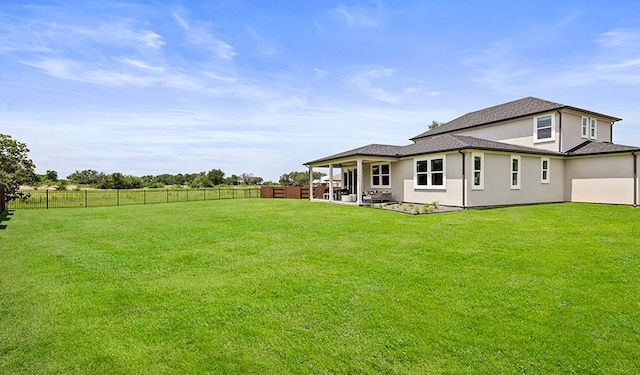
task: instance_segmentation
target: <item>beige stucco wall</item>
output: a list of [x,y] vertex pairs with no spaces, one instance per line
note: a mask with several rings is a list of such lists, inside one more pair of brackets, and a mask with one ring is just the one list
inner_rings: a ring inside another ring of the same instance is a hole
[[541,183],[541,157],[521,155],[521,180],[520,189],[511,189],[511,155],[507,154],[484,152],[484,190],[471,190],[472,173],[471,158],[469,153],[467,176],[469,186],[468,190],[467,207],[473,207],[551,202],[562,202],[564,198],[564,165],[562,159],[550,159],[549,178],[549,183]]
[[525,117],[514,121],[501,122],[492,125],[458,131],[454,134],[471,136],[479,138],[525,146],[538,148],[551,151],[558,151],[559,129],[557,112],[551,112],[543,114],[537,115],[538,116],[552,115],[554,119],[554,141],[534,142],[534,121],[533,123],[534,116]]
[[562,113],[562,151],[565,152],[588,140],[587,138],[581,138],[581,116],[569,113]]
[[629,154],[616,155],[566,159],[565,165],[565,200],[576,202],[609,203],[614,204],[634,204],[634,184],[638,184],[633,178],[633,157]]
[[[414,189],[414,158],[403,159],[399,164],[397,170],[401,176],[402,192],[396,195],[394,187],[394,200],[401,200],[406,202],[421,203],[431,203],[436,201],[443,205],[458,206],[462,206],[462,162],[461,155],[457,153],[451,153],[446,155],[446,189]],[[428,155],[431,157],[437,155]],[[400,196],[403,198],[395,198]]]
[[[586,137],[582,137],[581,128],[582,127],[581,123],[583,114],[568,112],[562,112],[562,152],[567,151],[590,139]],[[596,137],[595,141],[604,142],[611,142],[611,123],[600,119],[596,118],[597,122]],[[588,114],[583,116],[589,118]]]

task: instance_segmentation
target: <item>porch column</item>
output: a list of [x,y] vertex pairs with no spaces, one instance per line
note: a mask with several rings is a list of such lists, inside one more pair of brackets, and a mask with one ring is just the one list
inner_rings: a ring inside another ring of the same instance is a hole
[[358,170],[357,177],[357,204],[360,205],[362,204],[363,182],[363,160],[361,159],[357,159],[357,172]]
[[309,166],[309,199],[310,201],[313,200],[313,167],[311,166]]
[[333,173],[334,175],[333,168],[333,164],[330,164],[329,167],[329,177],[330,175],[329,184],[329,200],[330,202],[334,201],[333,179]]

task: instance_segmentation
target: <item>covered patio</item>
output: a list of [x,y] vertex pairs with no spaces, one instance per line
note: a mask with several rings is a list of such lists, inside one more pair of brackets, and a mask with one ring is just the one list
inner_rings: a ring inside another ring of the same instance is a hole
[[[398,149],[403,146],[394,146],[373,144],[303,164],[309,169],[309,175],[313,176],[314,168],[328,169],[328,175],[333,176],[339,168],[342,176],[342,187],[340,192],[336,192],[334,184],[329,184],[328,189],[324,195],[324,199],[333,202],[337,201],[361,205],[365,203],[363,199],[367,190],[382,188],[390,191],[390,178],[389,167],[391,163],[398,161]],[[342,197],[346,195],[350,196],[346,200]],[[380,170],[386,166],[386,170]],[[312,177],[309,184],[312,185]]]

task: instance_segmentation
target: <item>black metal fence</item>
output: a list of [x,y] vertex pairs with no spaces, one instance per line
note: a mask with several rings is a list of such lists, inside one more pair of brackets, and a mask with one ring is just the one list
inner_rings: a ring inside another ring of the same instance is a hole
[[115,190],[21,190],[21,192],[29,194],[29,198],[25,200],[16,200],[8,202],[7,209],[11,210],[18,209],[41,209],[87,207],[113,206],[198,201],[226,199],[253,198],[260,198],[260,187],[240,188],[223,187],[223,188],[181,189],[137,189]]

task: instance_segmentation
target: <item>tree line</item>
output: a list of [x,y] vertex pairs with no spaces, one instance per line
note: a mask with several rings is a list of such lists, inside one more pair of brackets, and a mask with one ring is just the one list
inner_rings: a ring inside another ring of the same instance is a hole
[[[36,166],[28,156],[29,150],[25,144],[14,139],[10,135],[0,134],[0,184],[5,185],[7,189],[7,200],[27,198],[30,194],[20,191],[20,185],[28,185],[33,187],[46,186],[53,186],[60,190],[66,190],[69,184],[105,189],[161,188],[169,185],[174,186],[187,186],[193,188],[203,188],[221,185],[273,185],[278,184],[288,186],[305,186],[309,184],[309,173],[302,171],[294,171],[282,174],[278,182],[266,181],[262,178],[251,173],[233,174],[227,177],[221,169],[212,169],[207,172],[176,174],[145,175],[141,177],[123,174],[118,172],[109,174],[91,169],[81,170],[76,170],[64,179],[59,179],[57,171],[48,170],[43,174],[35,174]],[[313,179],[317,180],[326,174],[319,172],[314,172]]]
[[151,175],[140,176],[126,175],[118,172],[109,174],[91,169],[76,171],[67,176],[65,181],[58,179],[57,172],[53,171],[48,171],[43,175],[39,175],[39,181],[35,184],[52,184],[57,185],[71,183],[78,185],[89,186],[101,189],[126,189],[149,188],[162,188],[168,185],[177,186],[187,186],[193,188],[202,188],[211,187],[219,185],[259,185],[264,182],[262,178],[249,173],[243,173],[239,175],[233,174],[227,177],[221,169],[213,169],[207,172]]

